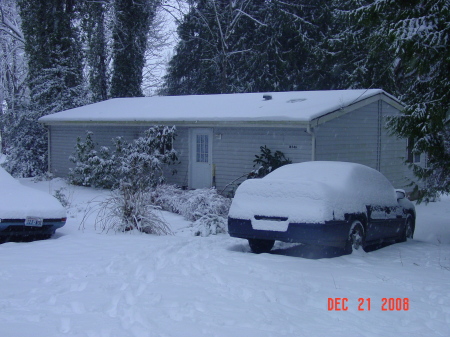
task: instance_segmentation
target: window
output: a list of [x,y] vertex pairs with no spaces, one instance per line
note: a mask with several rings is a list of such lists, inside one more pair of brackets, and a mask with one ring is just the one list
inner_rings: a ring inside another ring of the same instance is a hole
[[419,163],[421,159],[420,160],[421,156],[420,154],[414,154],[414,163]]
[[197,135],[196,138],[196,150],[197,148],[196,155],[196,161],[199,162],[207,163],[209,159],[208,156],[208,135]]
[[407,162],[410,163],[420,163],[421,159],[421,155],[420,153],[416,153],[414,152],[415,142],[414,138],[410,137],[412,138],[408,138],[407,145]]

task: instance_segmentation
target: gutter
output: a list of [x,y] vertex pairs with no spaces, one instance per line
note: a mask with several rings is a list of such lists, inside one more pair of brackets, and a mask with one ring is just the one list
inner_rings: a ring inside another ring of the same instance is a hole
[[200,121],[166,120],[101,120],[97,121],[93,120],[83,120],[59,121],[55,120],[39,119],[38,122],[46,126],[61,125],[81,125],[83,126],[88,125],[111,126],[121,125],[134,126],[159,125],[166,125],[170,126],[173,125],[187,127],[204,128],[209,127],[243,127],[247,128],[260,127],[295,128],[304,128],[308,125],[306,121],[296,120],[264,120],[250,121],[246,120],[238,121],[207,121],[198,120]]
[[306,130],[307,133],[312,136],[311,143],[312,146],[311,151],[311,161],[315,161],[316,159],[316,137],[313,127],[312,129],[310,124],[308,124]]

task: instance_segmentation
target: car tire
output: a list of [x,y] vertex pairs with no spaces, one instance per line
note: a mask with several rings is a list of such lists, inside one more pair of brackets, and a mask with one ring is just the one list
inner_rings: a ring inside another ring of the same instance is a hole
[[411,239],[413,238],[414,230],[414,221],[412,215],[408,214],[405,220],[405,225],[403,230],[401,233],[400,238],[395,242],[405,242],[408,240],[406,239]]
[[347,239],[346,247],[345,249],[346,253],[350,254],[355,250],[361,249],[364,250],[365,246],[365,230],[363,224],[358,220],[354,220],[350,228],[349,235]]
[[406,219],[405,226],[405,242],[406,240],[407,239],[413,239],[414,231],[414,222],[413,217],[409,214]]
[[254,239],[248,239],[249,245],[253,253],[259,254],[262,253],[268,253],[273,248],[275,241],[275,240]]

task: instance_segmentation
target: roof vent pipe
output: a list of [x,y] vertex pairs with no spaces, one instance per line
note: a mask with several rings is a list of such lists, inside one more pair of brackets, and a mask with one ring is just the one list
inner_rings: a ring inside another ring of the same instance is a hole
[[267,95],[263,95],[264,100],[271,100],[272,99],[272,95],[265,94]]

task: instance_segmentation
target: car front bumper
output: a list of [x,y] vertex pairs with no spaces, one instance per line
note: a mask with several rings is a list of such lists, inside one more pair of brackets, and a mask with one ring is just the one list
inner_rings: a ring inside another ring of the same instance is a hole
[[286,231],[259,230],[252,227],[251,220],[245,220],[232,218],[228,218],[228,230],[230,236],[245,239],[255,239],[276,240],[286,242],[294,242],[306,244],[310,244],[344,248],[348,238],[351,224],[347,221],[328,221],[324,223],[290,223]]
[[48,237],[55,233],[56,229],[60,228],[64,226],[66,221],[65,219],[43,219],[43,226],[25,226],[25,219],[0,219],[0,240],[20,238],[43,238]]

